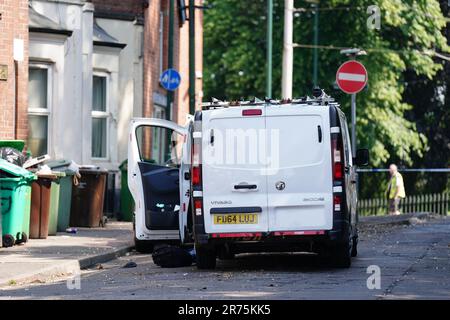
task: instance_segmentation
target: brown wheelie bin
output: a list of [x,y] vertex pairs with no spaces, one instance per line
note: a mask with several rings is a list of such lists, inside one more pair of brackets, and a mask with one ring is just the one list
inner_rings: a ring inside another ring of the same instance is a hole
[[106,184],[107,170],[97,167],[80,167],[79,172],[81,176],[77,185],[73,185],[71,207],[70,222],[70,226],[75,227],[98,227],[103,226],[104,222],[103,213],[103,207]]
[[56,179],[56,176],[51,174],[41,174],[37,173],[38,180],[33,181],[31,188],[31,199],[30,222],[30,239],[46,239],[48,235],[49,221],[49,215],[51,195],[51,191],[52,181]]

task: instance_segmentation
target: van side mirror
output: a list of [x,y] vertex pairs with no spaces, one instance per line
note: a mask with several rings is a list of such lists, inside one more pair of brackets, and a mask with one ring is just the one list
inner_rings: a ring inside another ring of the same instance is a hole
[[369,150],[367,149],[358,149],[356,153],[356,157],[354,159],[354,163],[358,166],[367,166],[369,163]]

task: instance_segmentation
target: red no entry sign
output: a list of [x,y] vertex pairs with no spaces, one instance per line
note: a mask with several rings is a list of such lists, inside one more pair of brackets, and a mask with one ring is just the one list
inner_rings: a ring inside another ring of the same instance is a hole
[[361,63],[357,61],[352,60],[344,63],[340,66],[336,74],[336,81],[338,85],[341,90],[348,94],[354,94],[360,92],[365,86],[367,82],[368,78],[367,71]]

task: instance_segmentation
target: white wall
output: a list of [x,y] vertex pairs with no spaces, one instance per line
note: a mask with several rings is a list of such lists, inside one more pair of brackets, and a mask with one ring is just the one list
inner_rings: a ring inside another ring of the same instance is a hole
[[[30,62],[39,61],[52,65],[52,110],[49,134],[49,155],[53,158],[71,159],[81,164],[95,164],[114,170],[127,157],[128,139],[128,128],[131,116],[142,116],[143,78],[143,62],[142,55],[143,27],[133,22],[110,19],[97,19],[97,23],[107,32],[127,46],[122,49],[93,45],[93,5],[76,0],[48,1],[38,1],[34,0],[30,2],[35,10],[58,23],[65,29],[73,32],[71,36],[56,35],[39,33],[30,33]],[[94,71],[100,71],[110,75],[108,104],[111,112],[109,127],[108,159],[96,160],[91,158],[92,104],[92,77]]]
[[[128,138],[128,128],[132,116],[142,116],[143,86],[143,59],[142,55],[143,35],[143,26],[137,24],[132,21],[126,21],[110,19],[96,19],[97,23],[101,27],[120,42],[127,45],[122,50],[118,51],[119,55],[118,78],[118,96],[116,112],[117,126],[117,153],[116,157],[119,164],[127,158]],[[93,66],[96,67],[96,62]]]
[[32,1],[33,5],[36,11],[59,23],[65,29],[73,31],[71,36],[37,33],[30,33],[29,62],[43,62],[52,66],[52,80],[50,84],[52,88],[52,95],[51,100],[52,112],[49,119],[49,155],[53,158],[63,158],[72,159],[79,163],[83,163],[82,152],[82,145],[80,137],[83,119],[81,95],[82,97],[82,67],[81,52],[82,26],[81,22],[82,6],[62,3]]

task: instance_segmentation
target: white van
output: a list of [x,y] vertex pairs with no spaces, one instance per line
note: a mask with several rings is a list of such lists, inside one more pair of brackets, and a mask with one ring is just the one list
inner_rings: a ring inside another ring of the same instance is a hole
[[[359,150],[356,157],[352,156],[346,118],[335,101],[322,93],[320,97],[299,99],[291,101],[260,101],[205,104],[186,127],[180,127],[170,122],[153,119],[134,119],[131,127],[129,163],[133,164],[129,174],[129,185],[136,202],[136,233],[137,245],[143,240],[175,239],[178,231],[183,243],[194,241],[197,255],[197,265],[199,269],[215,268],[216,258],[232,258],[236,253],[253,252],[276,252],[312,251],[328,255],[335,266],[349,267],[352,256],[357,255],[356,164],[365,165],[368,161],[367,149]],[[169,152],[158,164],[150,164],[142,153],[144,143],[138,128],[147,125],[151,132],[169,130],[171,135]]]

